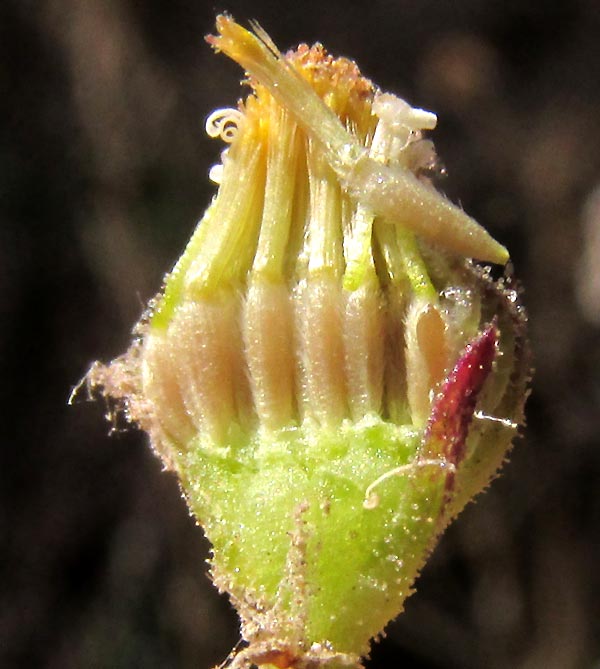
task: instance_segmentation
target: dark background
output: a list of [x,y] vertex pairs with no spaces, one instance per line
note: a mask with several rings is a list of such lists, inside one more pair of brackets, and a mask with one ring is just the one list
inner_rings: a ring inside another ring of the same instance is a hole
[[127,347],[130,329],[181,250],[214,191],[206,176],[222,147],[204,135],[203,120],[214,107],[232,105],[240,95],[238,67],[210,51],[201,38],[213,29],[215,12],[227,9],[241,22],[257,17],[282,48],[321,39],[333,53],[353,57],[375,83],[439,114],[436,144],[450,174],[441,187],[511,249],[516,270],[525,285],[537,371],[528,408],[528,427],[501,479],[446,534],[419,582],[419,591],[374,651],[371,668],[600,668],[600,129],[600,5],[595,1],[386,0],[317,2],[231,1],[226,6],[187,0],[4,0],[0,6],[0,359],[2,458],[0,524],[0,668],[207,669],[223,659],[238,638],[235,616],[205,577],[206,542],[188,515],[174,478],[161,472],[142,435],[131,431],[109,436],[101,403],[67,406],[68,393],[94,359],[109,360]]

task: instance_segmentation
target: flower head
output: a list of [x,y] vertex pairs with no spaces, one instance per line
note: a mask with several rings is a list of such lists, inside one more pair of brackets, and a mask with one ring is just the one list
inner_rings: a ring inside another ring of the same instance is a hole
[[399,611],[439,534],[473,496],[486,486],[500,466],[520,422],[528,375],[524,318],[509,277],[496,282],[470,258],[504,265],[509,255],[481,226],[436,191],[430,179],[438,166],[433,144],[424,134],[436,126],[436,116],[377,89],[350,60],[329,56],[321,45],[303,46],[283,56],[258,26],[254,35],[223,15],[209,44],[239,62],[248,74],[252,93],[235,109],[216,110],[207,120],[208,133],[228,143],[221,162],[210,171],[219,190],[138,329],[132,349],[108,367],[94,366],[89,381],[123,404],[130,419],[148,431],[155,451],[179,477],[190,507],[213,544],[212,575],[217,587],[228,592],[241,615],[243,636],[249,645],[233,663],[286,667],[357,666],[369,643]]

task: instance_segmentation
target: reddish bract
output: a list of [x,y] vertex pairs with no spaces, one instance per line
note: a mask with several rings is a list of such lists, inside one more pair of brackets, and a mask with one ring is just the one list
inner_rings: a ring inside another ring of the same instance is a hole
[[461,355],[454,368],[445,381],[440,392],[434,402],[425,435],[425,457],[440,457],[452,466],[447,473],[445,487],[447,493],[453,489],[456,468],[464,458],[469,427],[473,417],[478,396],[491,370],[496,351],[499,332],[494,321],[469,343]]

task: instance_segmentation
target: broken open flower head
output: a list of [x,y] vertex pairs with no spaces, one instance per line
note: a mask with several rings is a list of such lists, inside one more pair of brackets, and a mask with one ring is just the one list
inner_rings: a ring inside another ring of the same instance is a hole
[[189,505],[212,544],[211,574],[218,588],[228,592],[241,617],[246,648],[232,660],[236,666],[265,665],[280,667],[358,667],[371,641],[400,610],[438,536],[469,500],[486,486],[500,467],[520,422],[528,376],[524,318],[509,278],[496,282],[470,259],[505,264],[508,252],[469,216],[442,196],[430,182],[438,166],[433,145],[423,134],[436,126],[436,116],[375,88],[348,59],[330,57],[320,45],[301,47],[283,56],[258,26],[253,34],[223,15],[209,44],[238,62],[248,74],[251,93],[234,109],[217,110],[208,119],[206,131],[228,143],[221,160],[210,172],[219,189],[184,252],[137,329],[132,348],[108,367],[95,365],[88,379],[125,408],[128,418],[146,430],[158,455],[178,476]]

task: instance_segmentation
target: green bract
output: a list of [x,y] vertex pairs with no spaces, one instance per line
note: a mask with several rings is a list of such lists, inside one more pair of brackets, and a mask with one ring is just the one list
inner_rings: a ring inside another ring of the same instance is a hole
[[521,421],[528,374],[524,316],[509,278],[495,282],[468,258],[503,264],[509,255],[476,222],[438,193],[429,181],[437,166],[433,144],[422,135],[435,126],[436,116],[376,89],[349,60],[331,58],[319,44],[282,56],[259,27],[255,36],[225,17],[218,17],[219,36],[208,41],[246,68],[253,91],[238,109],[218,110],[208,118],[207,131],[230,145],[210,174],[220,187],[186,249],[140,325],[130,351],[107,367],[93,367],[88,379],[124,406],[128,417],[149,433],[153,448],[180,481],[190,508],[213,545],[212,575],[216,585],[229,594],[240,615],[247,647],[232,659],[234,666],[319,667],[358,667],[371,641],[400,610],[440,532],[499,469]]

